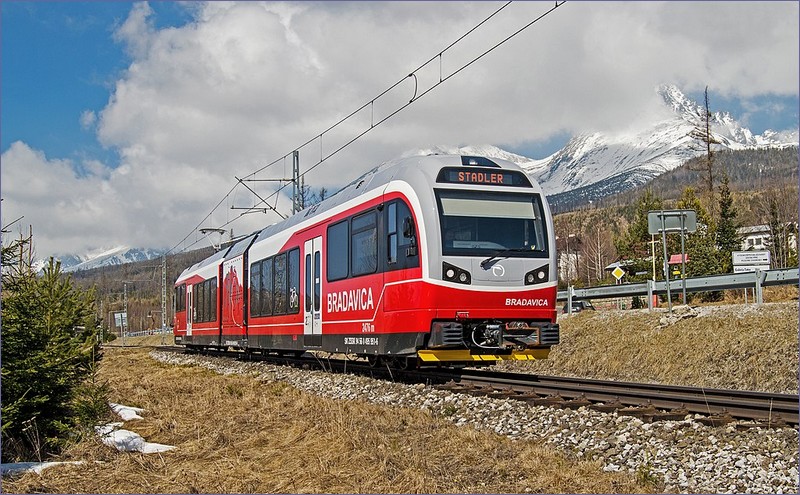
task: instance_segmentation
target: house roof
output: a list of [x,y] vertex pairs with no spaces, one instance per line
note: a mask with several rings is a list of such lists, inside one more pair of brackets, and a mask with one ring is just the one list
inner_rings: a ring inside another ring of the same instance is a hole
[[[682,255],[680,254],[674,254],[670,256],[668,263],[670,265],[677,264],[681,264],[682,262]],[[687,264],[690,260],[690,259],[688,255],[684,255],[686,256],[686,262]]]
[[753,226],[748,226],[737,228],[737,234],[743,235],[754,234],[769,233],[770,229],[769,225],[755,225]]

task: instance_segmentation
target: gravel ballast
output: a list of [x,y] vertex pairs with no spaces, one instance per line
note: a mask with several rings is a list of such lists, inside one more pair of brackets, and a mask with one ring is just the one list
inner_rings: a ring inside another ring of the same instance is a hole
[[473,396],[435,389],[422,385],[406,385],[363,377],[203,356],[175,354],[155,351],[150,354],[160,362],[175,365],[198,365],[222,374],[248,374],[266,382],[283,381],[298,389],[323,397],[342,400],[357,400],[397,407],[419,408],[448,419],[457,425],[492,431],[515,439],[541,441],[578,458],[597,460],[609,471],[628,471],[642,478],[664,483],[665,491],[685,493],[798,493],[798,431],[792,428],[756,428],[737,430],[734,424],[716,428],[704,426],[692,415],[681,421],[643,422],[637,418],[593,411],[585,407],[575,410],[532,406],[521,401]]

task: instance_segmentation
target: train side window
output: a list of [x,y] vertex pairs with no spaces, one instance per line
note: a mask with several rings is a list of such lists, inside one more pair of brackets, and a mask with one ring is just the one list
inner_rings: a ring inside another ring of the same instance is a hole
[[260,315],[261,309],[261,261],[251,264],[249,278],[250,276],[250,306],[249,311],[251,317]]
[[285,253],[274,256],[274,285],[273,289],[274,297],[274,315],[286,314],[287,310],[287,269],[287,257]]
[[327,280],[330,281],[347,278],[348,274],[348,263],[349,253],[348,249],[349,241],[349,230],[348,221],[345,220],[330,226],[327,231]]
[[273,258],[262,260],[261,275],[261,311],[260,315],[264,316],[273,315]]
[[[419,257],[417,256],[416,231],[411,210],[403,200],[395,200],[387,206],[387,233],[389,270],[405,269],[419,266]],[[395,261],[392,261],[392,254]]]
[[312,291],[311,274],[311,254],[306,254],[305,261],[305,311],[310,313],[312,302],[311,295]]
[[387,260],[389,264],[393,264],[397,262],[398,241],[397,228],[397,202],[393,202],[388,205],[387,212],[387,245],[388,247]]
[[352,221],[351,248],[351,264],[353,276],[375,273],[377,269],[377,215],[375,211],[371,211],[354,217]]
[[201,322],[208,322],[209,320],[208,310],[209,288],[207,281],[205,281],[200,284],[200,290],[202,294],[202,303],[200,306],[200,310],[202,314]]
[[217,317],[217,277],[193,285],[194,303],[192,306],[192,320],[196,323],[200,323],[216,321]]
[[209,311],[210,321],[217,321],[217,279],[216,277],[209,281],[210,296],[208,300],[209,302]]
[[204,301],[205,297],[202,282],[194,285],[193,291],[196,295],[195,300],[195,316],[194,321],[199,323],[205,321],[204,316]]
[[186,286],[187,285],[183,284],[175,288],[175,311],[177,312],[186,311]]
[[295,314],[299,312],[300,308],[299,298],[300,280],[300,253],[299,249],[293,249],[288,252],[288,313]]

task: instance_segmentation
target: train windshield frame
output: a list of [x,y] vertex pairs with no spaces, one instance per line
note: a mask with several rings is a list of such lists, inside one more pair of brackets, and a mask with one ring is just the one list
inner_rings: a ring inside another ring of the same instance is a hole
[[547,258],[549,253],[547,225],[540,195],[532,193],[519,193],[441,189],[435,189],[435,193],[439,216],[443,255],[464,256],[492,256],[502,251],[504,257]]

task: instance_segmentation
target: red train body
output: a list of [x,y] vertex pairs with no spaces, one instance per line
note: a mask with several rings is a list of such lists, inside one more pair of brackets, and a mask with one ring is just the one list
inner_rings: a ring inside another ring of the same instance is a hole
[[407,364],[494,362],[501,359],[543,359],[560,339],[556,316],[556,264],[552,219],[541,189],[513,163],[477,157],[431,155],[387,163],[371,171],[330,198],[282,222],[258,231],[184,271],[175,283],[175,342],[198,348],[214,347],[286,353],[316,350],[359,355],[372,360],[391,359]]

